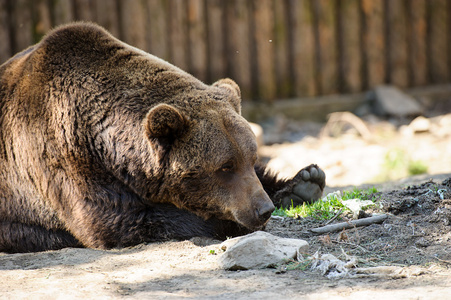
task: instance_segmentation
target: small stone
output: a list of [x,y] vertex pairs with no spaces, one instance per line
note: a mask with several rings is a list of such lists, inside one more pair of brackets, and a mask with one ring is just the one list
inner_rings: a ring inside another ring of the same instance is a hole
[[287,266],[285,265],[280,265],[277,269],[275,273],[278,274],[283,274],[287,272]]
[[415,133],[420,132],[427,132],[430,130],[431,124],[430,120],[422,116],[420,116],[416,118],[409,124],[409,128]]
[[430,246],[431,242],[424,238],[421,238],[415,241],[415,245],[419,247],[426,247]]

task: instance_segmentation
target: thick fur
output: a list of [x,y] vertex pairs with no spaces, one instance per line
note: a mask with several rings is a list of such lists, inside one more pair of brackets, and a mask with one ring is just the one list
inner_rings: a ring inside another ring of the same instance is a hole
[[[263,227],[276,204],[289,197],[294,185],[305,181],[280,180],[260,166],[256,167],[256,141],[247,123],[240,115],[240,94],[238,86],[230,79],[221,80],[210,86],[162,60],[123,43],[98,26],[87,23],[78,23],[58,28],[49,34],[38,44],[16,55],[0,67],[0,252],[23,252],[75,247],[107,248],[134,245],[138,243],[205,236],[220,238],[242,234]],[[324,187],[324,172],[313,181],[314,191],[301,201],[315,200]]]

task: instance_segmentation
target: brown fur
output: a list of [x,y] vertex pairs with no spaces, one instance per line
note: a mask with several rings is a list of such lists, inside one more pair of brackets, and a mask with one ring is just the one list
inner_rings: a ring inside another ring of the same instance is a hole
[[272,187],[265,187],[271,196],[288,186],[289,181],[277,179],[262,169],[258,178],[254,168],[257,159],[255,138],[248,124],[240,115],[240,94],[238,86],[228,78],[209,86],[164,61],[121,42],[99,27],[88,23],[77,23],[59,28],[49,34],[38,44],[16,55],[0,67],[0,251],[14,252],[47,250],[70,246],[105,248],[126,246],[144,242],[205,236],[222,238],[262,228],[275,207],[260,183],[266,178]]

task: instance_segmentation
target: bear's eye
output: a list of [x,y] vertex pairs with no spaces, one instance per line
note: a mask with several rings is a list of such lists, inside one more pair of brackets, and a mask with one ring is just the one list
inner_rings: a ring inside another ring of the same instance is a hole
[[234,171],[234,166],[233,162],[228,162],[224,164],[223,164],[219,170],[219,171],[227,173],[230,173]]

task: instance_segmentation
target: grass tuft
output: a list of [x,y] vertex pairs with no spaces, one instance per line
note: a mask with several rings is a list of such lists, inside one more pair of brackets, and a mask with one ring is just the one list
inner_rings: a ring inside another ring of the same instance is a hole
[[303,205],[294,207],[293,203],[289,208],[277,208],[273,213],[274,216],[279,216],[293,218],[300,218],[310,217],[319,220],[327,220],[332,218],[337,214],[339,210],[346,211],[351,211],[341,202],[343,201],[351,199],[370,200],[375,201],[374,194],[377,193],[377,189],[373,187],[366,190],[360,190],[356,188],[351,191],[344,191],[342,196],[340,192],[330,193],[325,197],[313,203],[309,204],[303,203]]

